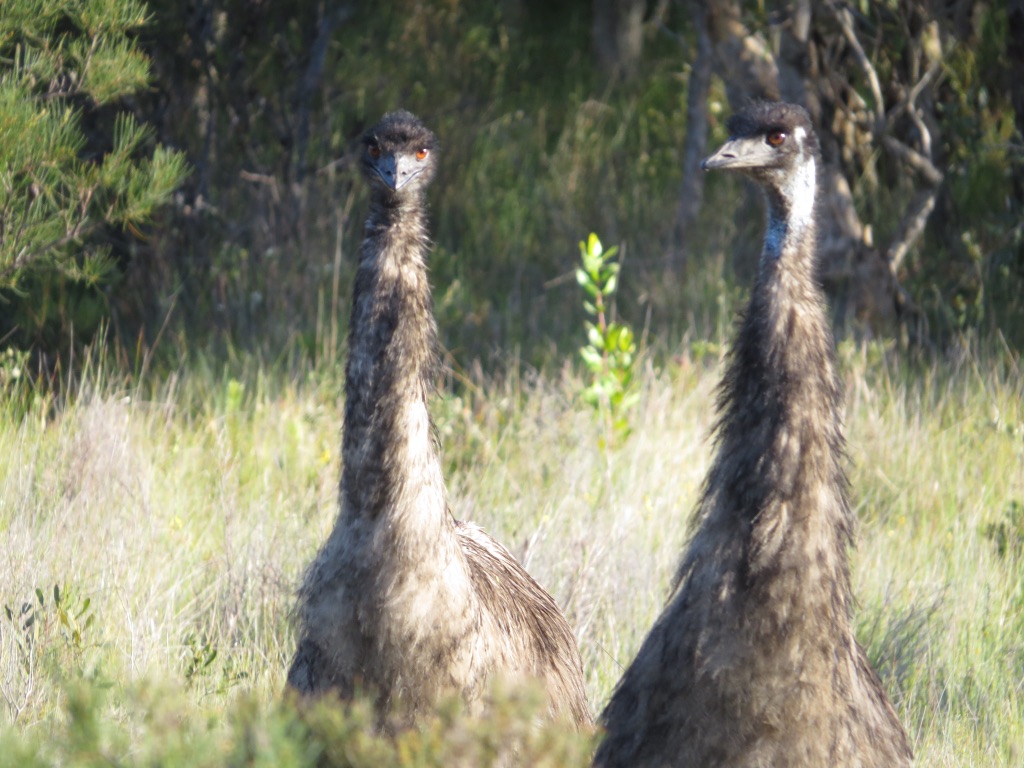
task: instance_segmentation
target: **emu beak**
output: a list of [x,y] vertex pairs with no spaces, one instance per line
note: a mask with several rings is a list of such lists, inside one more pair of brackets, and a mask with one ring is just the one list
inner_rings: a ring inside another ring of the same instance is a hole
[[398,191],[423,170],[422,164],[413,157],[404,153],[396,156],[392,155],[383,156],[374,164],[373,168],[384,184],[393,191]]
[[385,155],[376,161],[372,167],[383,183],[389,188],[393,190],[397,190],[396,181],[396,158],[392,155]]
[[394,180],[392,187],[396,191],[402,188],[424,169],[421,161],[415,160],[414,156],[403,154],[396,156],[394,165],[395,169]]
[[772,162],[772,154],[764,142],[757,139],[740,138],[729,140],[711,155],[703,160],[701,166],[703,170],[722,169],[736,169],[765,166]]

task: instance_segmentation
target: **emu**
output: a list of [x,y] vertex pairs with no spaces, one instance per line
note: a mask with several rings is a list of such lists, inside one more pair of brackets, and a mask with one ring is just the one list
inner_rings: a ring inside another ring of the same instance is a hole
[[580,727],[590,724],[581,660],[573,633],[552,597],[533,579],[508,550],[476,526],[452,519],[428,408],[428,398],[439,370],[436,329],[427,270],[428,239],[424,194],[437,168],[438,143],[434,134],[413,114],[398,110],[387,114],[362,137],[361,171],[370,188],[370,206],[353,293],[346,378],[339,516],[331,533],[305,574],[297,609],[299,641],[287,682],[303,698],[333,691],[347,700],[362,690],[375,697],[379,713],[416,720],[446,694],[458,694],[476,710],[485,707],[488,690],[495,680],[538,680],[548,694],[548,715]]
[[894,710],[854,634],[848,554],[854,522],[848,499],[841,411],[842,395],[834,364],[831,333],[816,272],[814,210],[819,146],[810,118],[802,107],[781,103],[757,103],[728,120],[729,141],[703,162],[703,168],[738,170],[762,186],[767,202],[767,228],[752,296],[741,320],[718,394],[715,457],[704,484],[687,545],[668,602],[600,716],[607,733],[594,759],[601,768],[624,766],[728,766],[736,768],[856,766],[882,768],[912,764],[911,746]]

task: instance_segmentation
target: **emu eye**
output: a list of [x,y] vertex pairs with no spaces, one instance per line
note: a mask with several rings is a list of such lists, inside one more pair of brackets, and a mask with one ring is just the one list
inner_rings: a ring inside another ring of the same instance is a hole
[[779,147],[784,143],[787,137],[786,133],[782,131],[773,131],[767,135],[766,139],[767,143],[773,147]]
[[379,147],[374,144],[370,144],[367,148],[367,152],[369,156],[373,159],[378,159],[381,155],[381,151]]
[[426,148],[420,148],[415,154],[416,159],[420,161],[424,160],[427,156],[430,151]]

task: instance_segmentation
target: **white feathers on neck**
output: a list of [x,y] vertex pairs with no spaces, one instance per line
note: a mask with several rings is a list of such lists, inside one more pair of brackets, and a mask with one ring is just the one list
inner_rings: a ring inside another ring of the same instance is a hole
[[[790,204],[790,225],[794,232],[801,231],[813,222],[816,182],[816,160],[812,154],[806,162],[799,164],[785,192]],[[798,127],[795,132],[795,137],[802,144],[806,136],[806,132],[802,127]]]
[[[764,246],[764,257],[771,259],[778,259],[787,245],[801,242],[806,231],[813,226],[816,189],[816,162],[813,156],[798,166],[781,191],[786,201],[787,211],[784,217],[776,210],[770,210]],[[805,133],[803,128],[797,128],[795,134],[798,139],[803,139]]]

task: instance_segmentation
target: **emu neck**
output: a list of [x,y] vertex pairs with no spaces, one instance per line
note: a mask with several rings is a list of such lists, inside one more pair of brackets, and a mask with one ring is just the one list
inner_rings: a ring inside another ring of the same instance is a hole
[[719,487],[707,489],[710,494],[722,494],[729,516],[747,532],[742,578],[765,602],[766,610],[814,610],[820,607],[846,613],[849,579],[846,553],[851,527],[842,462],[844,448],[841,425],[841,394],[834,370],[831,333],[825,310],[824,296],[816,278],[813,163],[809,163],[783,188],[768,186],[768,224],[757,279],[723,384],[718,469],[712,476]]
[[425,217],[419,199],[397,205],[378,198],[372,200],[355,281],[349,338],[341,491],[343,514],[375,520],[383,516],[398,518],[409,512],[428,520],[442,521],[447,511],[438,455],[432,437],[427,402],[437,368],[436,331],[425,259],[428,247]]
[[771,387],[780,387],[779,395],[791,395],[781,401],[787,405],[820,413],[823,418],[832,412],[831,398],[817,396],[804,388],[809,384],[833,378],[832,339],[825,313],[824,295],[817,280],[815,205],[815,163],[810,161],[801,166],[780,187],[766,186],[768,209],[765,239],[746,323],[739,341],[755,337],[759,341],[747,365],[760,375],[747,380]]
[[792,174],[785,178],[777,185],[772,183],[764,186],[768,207],[768,220],[761,263],[779,260],[785,251],[792,257],[805,256],[799,261],[806,261],[808,266],[813,267],[815,226],[814,215],[816,187],[816,162],[812,158],[798,167]]

